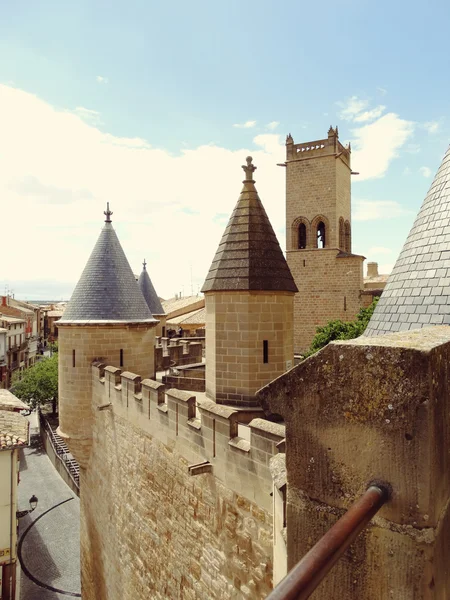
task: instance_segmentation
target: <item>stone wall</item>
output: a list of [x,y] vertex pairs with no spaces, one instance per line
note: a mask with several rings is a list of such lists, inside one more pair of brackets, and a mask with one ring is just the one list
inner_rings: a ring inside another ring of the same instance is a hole
[[89,325],[82,323],[75,325],[59,325],[59,358],[58,362],[60,419],[59,434],[66,440],[72,453],[81,466],[86,465],[91,448],[93,412],[92,405],[91,370],[92,361],[102,358],[118,366],[122,363],[124,368],[141,373],[148,378],[154,375],[154,325],[142,324],[138,325],[105,323],[104,325]]
[[450,327],[437,327],[410,332],[332,343],[263,389],[258,396],[268,409],[285,416],[286,425],[287,525],[288,567],[292,567],[364,491],[371,480],[384,480],[393,487],[392,500],[384,506],[366,531],[359,536],[314,594],[314,599],[344,598],[348,600],[444,600],[450,596],[450,455],[448,451],[450,440],[449,376],[450,372]]
[[192,342],[188,339],[182,338],[173,338],[171,339],[162,337],[159,344],[155,346],[155,371],[161,371],[167,369],[171,366],[187,365],[190,364],[202,362],[202,342]]
[[[258,389],[291,368],[293,363],[293,293],[287,292],[253,291],[208,292],[205,296],[207,311],[206,342],[206,393],[208,397],[227,404],[248,405],[257,405],[254,395]],[[264,342],[267,342],[267,362],[264,362]]]
[[299,291],[295,296],[294,307],[295,318],[294,325],[294,341],[295,351],[301,353],[308,349],[315,334],[317,326],[325,325],[328,321],[338,319],[349,322],[355,318],[361,306],[360,292],[363,287],[363,257],[355,255],[339,256],[339,249],[324,249],[296,250],[287,252],[287,259],[290,269],[295,275]]
[[276,445],[284,436],[284,427],[261,419],[254,419],[250,424],[250,442],[238,436],[238,412],[177,390],[165,390],[163,385],[114,368],[99,365],[92,368],[94,417],[93,446],[89,467],[81,473],[81,539],[82,591],[84,600],[233,599],[264,599],[272,586],[272,480],[269,468],[270,458],[277,453]]

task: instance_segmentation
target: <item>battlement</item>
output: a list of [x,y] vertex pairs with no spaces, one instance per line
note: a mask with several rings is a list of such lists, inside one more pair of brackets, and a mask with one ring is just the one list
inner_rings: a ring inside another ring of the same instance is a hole
[[292,161],[305,160],[313,158],[329,156],[333,155],[337,158],[339,157],[350,169],[350,156],[351,152],[350,143],[346,147],[338,140],[338,130],[330,127],[327,138],[318,140],[295,144],[291,134],[288,135],[286,141],[286,161]]
[[280,451],[276,446],[285,438],[285,426],[256,417],[246,427],[239,422],[239,411],[185,391],[167,389],[164,384],[148,379],[143,379],[138,375],[96,362],[92,365],[94,410],[100,411],[99,418],[109,418],[108,413],[126,420],[141,431],[174,450],[186,461],[186,471],[194,475],[193,466],[210,464],[210,470],[225,486],[270,512],[272,508],[272,479],[269,467],[269,460]]

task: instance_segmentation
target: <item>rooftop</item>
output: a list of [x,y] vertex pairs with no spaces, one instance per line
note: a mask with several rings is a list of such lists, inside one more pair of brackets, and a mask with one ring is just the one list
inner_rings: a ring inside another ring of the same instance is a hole
[[422,205],[411,230],[389,278],[380,300],[364,334],[366,336],[375,336],[397,331],[402,331],[422,328],[431,325],[450,324],[450,147],[446,153]]
[[253,174],[256,168],[252,163],[252,158],[247,156],[246,163],[243,167],[245,174],[242,191],[224,233],[203,286],[202,292],[249,290],[298,292],[297,288],[275,234],[254,185]]
[[161,304],[161,302],[155,290],[147,271],[146,266],[146,262],[144,259],[143,269],[139,277],[138,282],[141,291],[152,314],[155,315],[164,315],[164,310]]
[[0,451],[11,450],[28,445],[29,441],[29,422],[27,418],[17,413],[6,410],[0,410]]
[[182,313],[183,314],[190,312],[188,308],[192,305],[199,304],[199,303],[203,306],[205,305],[205,301],[203,295],[197,295],[193,296],[189,296],[180,298],[177,297],[162,301],[162,306],[165,312],[169,317],[171,313],[174,313],[184,309]]
[[176,317],[170,318],[167,322],[168,325],[177,325],[200,324],[205,324],[206,320],[206,310],[204,307],[188,313],[183,314]]
[[17,411],[30,409],[28,405],[18,398],[8,390],[4,389],[0,389],[0,411],[2,410]]
[[105,224],[66,309],[63,316],[60,320],[59,324],[124,322],[131,323],[154,323],[155,320],[136,282],[131,268],[112,225],[110,217],[112,213],[107,205]]

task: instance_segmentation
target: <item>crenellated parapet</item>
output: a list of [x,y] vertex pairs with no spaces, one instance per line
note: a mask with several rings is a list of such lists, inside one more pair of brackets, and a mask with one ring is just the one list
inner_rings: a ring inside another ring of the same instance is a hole
[[210,465],[209,472],[226,486],[270,512],[272,508],[272,479],[269,466],[270,459],[280,451],[277,446],[285,437],[285,426],[255,417],[247,427],[239,422],[239,411],[185,391],[167,388],[161,383],[148,379],[142,379],[139,375],[97,362],[92,365],[93,409],[101,419],[120,418],[177,452],[185,459],[187,472],[194,475],[197,471],[191,467]]
[[327,138],[318,140],[295,144],[291,135],[289,134],[286,140],[286,161],[302,160],[333,155],[340,158],[350,169],[350,161],[351,149],[349,143],[346,147],[339,141],[337,128],[330,127]]

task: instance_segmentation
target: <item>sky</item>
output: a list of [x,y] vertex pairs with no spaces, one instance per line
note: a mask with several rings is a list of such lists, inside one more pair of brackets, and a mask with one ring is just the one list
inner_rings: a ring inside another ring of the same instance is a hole
[[113,223],[133,271],[139,275],[145,257],[153,284],[161,297],[195,294],[201,288],[224,229],[240,193],[246,155],[254,158],[256,186],[283,249],[285,245],[285,170],[276,165],[285,160],[285,137],[291,132],[295,143],[324,139],[331,124],[339,126],[340,142],[352,144],[352,195],[353,251],[379,263],[381,273],[390,272],[450,141],[450,56],[447,43],[450,6],[445,2],[340,0],[315,3],[270,0],[213,2],[206,0],[161,2],[154,0],[79,0],[71,3],[59,0],[21,0],[0,6],[0,181],[1,231],[0,292],[10,291],[21,299],[69,299],[102,227],[106,202],[110,202]]

